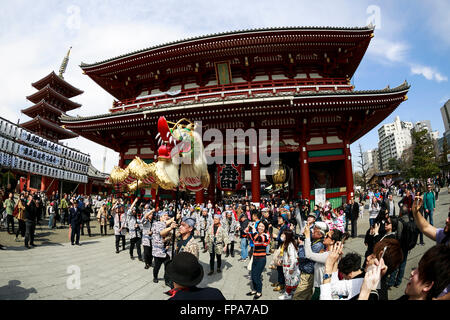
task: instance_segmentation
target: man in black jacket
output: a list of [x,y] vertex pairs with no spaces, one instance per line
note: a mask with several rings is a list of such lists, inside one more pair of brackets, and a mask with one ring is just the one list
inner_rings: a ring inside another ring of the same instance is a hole
[[76,245],[80,245],[79,241],[80,237],[80,232],[82,221],[82,214],[75,201],[74,203],[73,201],[72,206],[69,210],[69,222],[71,229],[71,244],[74,245],[74,240]]
[[88,227],[87,228],[88,234],[90,238],[91,236],[90,222],[91,214],[93,212],[91,204],[87,204],[83,209],[81,209],[82,222],[81,231],[81,235],[84,235],[84,226]]
[[387,198],[382,201],[381,206],[381,211],[389,214],[389,216],[396,216],[396,205],[394,199],[393,201],[393,196],[390,192],[390,194],[388,194]]
[[359,203],[354,201],[354,199],[352,199],[351,202],[351,206],[349,212],[349,219],[351,222],[351,237],[353,238],[357,237],[357,222],[359,215]]
[[29,249],[30,248],[29,244],[34,247],[36,246],[34,243],[34,236],[36,224],[36,220],[38,215],[38,205],[37,203],[39,200],[31,195],[29,195],[25,210],[25,217],[26,221],[25,224],[26,228],[25,237],[25,247]]

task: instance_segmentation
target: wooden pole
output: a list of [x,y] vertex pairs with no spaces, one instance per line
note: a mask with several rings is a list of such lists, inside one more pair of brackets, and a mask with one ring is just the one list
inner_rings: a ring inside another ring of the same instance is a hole
[[[175,216],[174,218],[178,225],[179,221],[176,220],[179,203],[179,181],[178,184],[176,192],[176,197],[175,210],[174,214]],[[173,260],[175,249],[175,244],[176,236],[175,238],[176,231],[174,230],[172,237],[172,258]],[[181,165],[180,163],[178,170],[178,177],[180,177],[181,173]]]

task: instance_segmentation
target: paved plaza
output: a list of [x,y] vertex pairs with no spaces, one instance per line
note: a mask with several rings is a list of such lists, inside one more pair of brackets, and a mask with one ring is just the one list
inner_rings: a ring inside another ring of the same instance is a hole
[[[158,300],[169,298],[162,292],[168,290],[162,279],[163,266],[159,273],[160,283],[153,283],[152,268],[145,270],[144,263],[134,260],[130,260],[128,250],[115,254],[114,236],[110,236],[81,241],[82,246],[73,246],[69,243],[47,243],[32,249],[25,249],[22,242],[7,246],[7,250],[0,251],[0,299],[29,300],[50,299],[98,299],[141,300],[145,299]],[[209,253],[200,253],[200,260],[205,270],[205,276],[199,287],[210,286],[220,289],[228,300],[250,300],[246,295],[250,287],[249,273],[246,268],[247,263],[238,262],[239,248],[234,258],[222,256],[223,273],[210,276],[206,275],[209,270]],[[418,262],[425,251],[435,244],[432,240],[425,238],[425,246],[417,246],[410,252],[402,285],[389,291],[389,299],[396,299],[403,294],[411,269],[417,266]],[[363,255],[365,251],[363,240],[368,227],[368,213],[365,211],[364,217],[358,221],[358,238],[347,240],[345,252],[353,251]],[[440,194],[434,219],[436,227],[443,227],[447,216],[450,198],[445,188]],[[276,271],[269,270],[268,265],[273,256],[270,255],[263,276],[263,299],[277,299],[280,294],[272,291],[271,282],[276,280]],[[78,274],[80,282],[76,281]]]

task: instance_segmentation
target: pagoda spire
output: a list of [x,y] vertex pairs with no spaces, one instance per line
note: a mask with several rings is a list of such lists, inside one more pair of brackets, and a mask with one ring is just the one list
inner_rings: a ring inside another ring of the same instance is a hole
[[60,68],[59,71],[59,77],[62,79],[64,79],[63,74],[66,70],[69,59],[70,52],[72,47],[70,47],[65,58],[64,58]]

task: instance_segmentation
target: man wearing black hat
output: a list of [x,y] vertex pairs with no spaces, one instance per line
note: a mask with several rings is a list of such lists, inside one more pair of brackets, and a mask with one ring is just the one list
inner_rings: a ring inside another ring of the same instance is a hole
[[174,288],[171,292],[171,296],[168,300],[226,300],[221,291],[215,288],[201,288],[195,287],[202,281],[204,274],[203,268],[196,257],[192,254],[188,252],[182,252],[174,256],[172,261],[167,264],[167,275],[173,282]]

